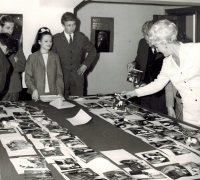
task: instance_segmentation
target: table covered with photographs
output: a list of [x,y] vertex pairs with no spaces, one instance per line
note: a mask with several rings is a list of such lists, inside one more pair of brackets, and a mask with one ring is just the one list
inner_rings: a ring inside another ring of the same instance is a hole
[[[31,101],[15,103],[7,102],[0,102],[1,113],[0,116],[0,180],[9,180],[13,179],[17,180],[50,179],[60,180],[65,179],[81,180],[104,179],[114,180],[127,179],[147,180],[156,179],[200,179],[200,131],[198,127],[188,125],[182,122],[176,122],[165,116],[160,115],[147,110],[134,104],[126,103],[121,106],[117,106],[116,99],[110,96],[90,97],[66,100],[75,105],[74,107],[58,109],[46,102],[35,102]],[[73,125],[69,119],[75,117],[80,113],[81,109],[84,113],[79,120],[84,119],[86,113],[92,119],[85,124]]]

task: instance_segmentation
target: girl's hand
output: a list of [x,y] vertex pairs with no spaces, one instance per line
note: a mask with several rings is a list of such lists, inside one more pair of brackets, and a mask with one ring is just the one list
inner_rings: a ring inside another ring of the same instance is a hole
[[39,95],[37,90],[38,89],[34,90],[32,94],[32,98],[35,102],[39,99]]

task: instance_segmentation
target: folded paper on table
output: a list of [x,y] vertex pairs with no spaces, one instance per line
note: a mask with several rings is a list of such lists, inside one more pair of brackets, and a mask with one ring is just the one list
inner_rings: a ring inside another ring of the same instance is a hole
[[93,118],[86,113],[86,112],[81,109],[80,109],[78,113],[77,113],[75,117],[71,118],[67,118],[67,119],[71,124],[75,126],[78,125],[86,124],[88,122]]
[[60,97],[56,99],[55,100],[50,102],[49,104],[57,108],[57,109],[70,108],[75,106],[75,105],[66,101],[64,101],[63,102],[62,97]]
[[60,96],[56,95],[41,95],[40,98],[41,101],[46,102],[50,102],[58,98],[60,98]]

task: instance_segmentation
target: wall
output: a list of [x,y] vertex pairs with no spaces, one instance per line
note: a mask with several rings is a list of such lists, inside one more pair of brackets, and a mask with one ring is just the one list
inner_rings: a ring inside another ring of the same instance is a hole
[[127,70],[126,66],[129,62],[133,61],[136,56],[137,48],[139,40],[143,37],[141,32],[141,28],[144,22],[153,18],[153,14],[164,14],[164,10],[163,6],[123,4],[105,3],[101,3],[91,2],[82,7],[77,10],[77,15],[81,22],[80,31],[84,32],[90,39],[91,17],[114,17],[114,53],[101,53],[96,65],[92,71],[88,76],[88,94],[105,93],[121,92],[123,90],[128,90],[132,89],[132,84],[126,81],[127,74]]

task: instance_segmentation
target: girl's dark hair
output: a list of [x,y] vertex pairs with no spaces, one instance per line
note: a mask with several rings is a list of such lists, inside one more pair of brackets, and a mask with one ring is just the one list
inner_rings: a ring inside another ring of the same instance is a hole
[[8,22],[14,23],[14,22],[13,18],[9,15],[2,15],[0,18],[0,27],[1,25],[3,27],[7,21]]
[[43,27],[38,30],[38,31],[33,45],[31,51],[33,53],[39,50],[40,48],[40,44],[38,43],[39,39],[41,41],[44,35],[51,35],[52,36],[50,29],[46,27]]

